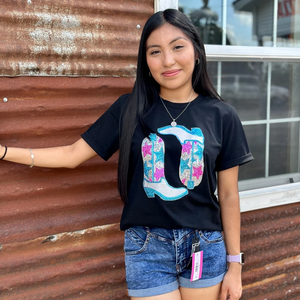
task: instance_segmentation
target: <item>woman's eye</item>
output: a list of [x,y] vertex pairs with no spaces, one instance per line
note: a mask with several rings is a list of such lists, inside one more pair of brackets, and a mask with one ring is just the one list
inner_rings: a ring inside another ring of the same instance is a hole
[[181,45],[178,45],[174,47],[174,50],[179,50],[183,48],[185,46]]
[[150,55],[155,55],[159,53],[159,51],[158,50],[154,50],[150,52]]

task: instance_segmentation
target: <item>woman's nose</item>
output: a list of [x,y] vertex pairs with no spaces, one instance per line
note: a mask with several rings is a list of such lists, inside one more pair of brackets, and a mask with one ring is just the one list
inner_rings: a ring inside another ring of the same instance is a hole
[[172,52],[169,52],[164,54],[163,65],[167,67],[170,66],[172,66],[175,62],[175,60]]

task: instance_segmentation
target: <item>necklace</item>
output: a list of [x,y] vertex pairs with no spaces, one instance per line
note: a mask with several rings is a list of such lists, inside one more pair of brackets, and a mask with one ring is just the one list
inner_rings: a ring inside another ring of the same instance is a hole
[[160,99],[165,109],[171,118],[172,119],[171,126],[174,127],[178,124],[177,123],[176,120],[183,114],[188,107],[190,105],[191,101],[189,101],[185,108],[182,111],[176,118],[173,118],[173,117],[170,113],[163,101],[161,97],[160,98]]

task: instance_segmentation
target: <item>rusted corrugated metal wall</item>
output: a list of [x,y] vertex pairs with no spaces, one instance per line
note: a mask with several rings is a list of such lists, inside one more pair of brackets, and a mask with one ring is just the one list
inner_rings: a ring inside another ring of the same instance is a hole
[[[61,0],[51,1],[0,1],[0,76],[0,143],[11,146],[40,147],[62,145],[74,142],[106,109],[119,95],[129,92],[133,84],[138,41],[144,22],[153,11],[153,1],[131,1]],[[118,224],[122,206],[116,188],[117,154],[105,163],[98,157],[73,170],[57,170],[41,169],[0,162],[0,299],[8,300],[41,299],[127,299],[124,272],[123,235],[119,230]],[[242,247],[248,257],[243,276],[244,290],[243,300],[268,300],[299,299],[299,209],[297,204],[243,213]]]
[[300,214],[299,203],[298,203],[243,213],[242,216],[242,248],[246,257],[246,262],[243,271],[243,300],[300,300]]
[[0,2],[0,18],[1,36],[0,53],[1,57],[0,66],[0,75],[8,76],[31,75],[50,75],[57,76],[61,75],[80,76],[134,76],[138,41],[142,26],[147,19],[153,12],[153,0],[104,0],[100,1],[94,0],[5,0]]
[[[143,24],[153,12],[153,0],[126,1],[70,0],[20,0],[0,2],[0,123],[0,144],[33,148],[63,145],[75,142],[86,129],[122,94],[130,92],[134,82],[138,44]],[[1,162],[0,173],[0,299],[127,299],[124,270],[123,237],[118,224],[122,207],[116,187],[117,153],[106,163],[97,157],[74,170],[55,170],[36,168]]]

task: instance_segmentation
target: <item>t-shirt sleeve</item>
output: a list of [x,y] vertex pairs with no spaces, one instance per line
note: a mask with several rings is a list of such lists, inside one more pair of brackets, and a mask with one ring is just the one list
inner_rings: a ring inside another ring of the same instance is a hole
[[94,151],[101,157],[105,160],[108,160],[119,148],[119,133],[121,116],[122,110],[129,95],[122,95],[118,100],[114,102],[106,112],[85,132],[81,136]]
[[243,127],[239,118],[235,110],[232,108],[228,113],[226,118],[224,118],[223,130],[222,137],[222,143],[221,150],[217,158],[216,162],[216,166],[215,170],[220,171],[228,169],[233,167],[242,165],[254,159],[250,151],[248,144]]

